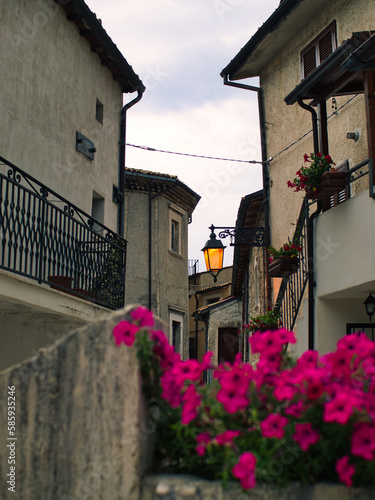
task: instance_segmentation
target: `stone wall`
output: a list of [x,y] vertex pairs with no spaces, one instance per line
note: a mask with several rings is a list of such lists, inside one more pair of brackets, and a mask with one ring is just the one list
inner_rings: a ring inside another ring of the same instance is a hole
[[[112,327],[129,314],[129,307],[65,336],[53,345],[39,351],[38,355],[0,373],[0,388],[1,400],[5,404],[8,397],[8,386],[14,386],[16,403],[16,429],[14,437],[7,433],[7,412],[4,404],[0,413],[0,426],[3,435],[0,450],[0,499],[17,498],[27,500],[116,500],[122,499],[139,500],[139,478],[147,466],[147,457],[153,456],[148,447],[153,427],[148,425],[141,393],[137,362],[134,350],[123,346],[119,349],[114,343],[112,337]],[[15,495],[8,490],[12,483],[7,483],[11,472],[15,473]],[[15,469],[10,468],[14,457]],[[160,322],[158,328],[164,327]]]
[[142,482],[142,489],[141,500],[345,500],[373,500],[375,496],[374,488],[354,488],[348,489],[345,485],[320,484],[313,486],[303,486],[295,483],[281,489],[275,485],[259,485],[248,491],[243,491],[238,484],[230,483],[225,490],[219,481],[209,481],[191,476],[154,475],[146,477]]

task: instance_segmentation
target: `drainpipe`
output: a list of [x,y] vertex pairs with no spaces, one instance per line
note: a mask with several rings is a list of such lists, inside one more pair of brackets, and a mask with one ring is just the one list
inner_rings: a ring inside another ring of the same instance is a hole
[[148,259],[148,309],[151,310],[152,306],[152,203],[153,195],[152,197],[153,184],[153,180],[148,194],[149,216],[149,229],[148,233],[149,237],[148,246],[148,254],[149,252]]
[[[322,204],[321,200],[318,200],[317,210],[308,218],[307,237],[308,259],[308,349],[312,351],[315,347],[315,299],[314,294],[315,290],[314,271],[314,222],[316,218],[320,213],[322,209]],[[297,102],[302,108],[310,112],[312,116],[313,130],[314,153],[319,152],[318,125],[318,121],[317,114],[314,108],[304,103],[300,97]]]
[[[223,81],[224,85],[235,87],[256,92],[258,97],[258,109],[260,129],[261,150],[262,158],[263,195],[263,202],[265,218],[265,246],[267,249],[270,245],[269,207],[270,191],[268,165],[267,145],[264,106],[264,99],[261,87],[251,86],[250,85],[233,82],[228,80],[228,75],[223,73]],[[268,274],[268,268],[266,268],[267,307],[267,310],[271,303],[271,280]]]
[[137,89],[138,94],[137,97],[128,103],[124,105],[121,112],[120,131],[119,163],[119,174],[118,172],[119,186],[117,195],[118,203],[118,233],[122,238],[124,235],[124,213],[125,191],[125,155],[126,133],[126,120],[127,110],[140,101],[143,96],[144,89]]

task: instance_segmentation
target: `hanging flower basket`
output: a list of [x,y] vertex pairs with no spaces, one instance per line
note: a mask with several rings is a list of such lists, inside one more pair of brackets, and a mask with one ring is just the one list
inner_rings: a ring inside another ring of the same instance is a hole
[[322,178],[318,186],[315,190],[310,190],[306,191],[306,199],[323,199],[328,198],[333,195],[345,189],[346,185],[346,176],[345,172],[333,171],[327,171],[322,174]]
[[298,270],[299,264],[299,257],[295,256],[286,255],[282,255],[270,261],[268,268],[269,275],[272,277],[276,277],[283,278],[284,276],[288,276],[294,273]]

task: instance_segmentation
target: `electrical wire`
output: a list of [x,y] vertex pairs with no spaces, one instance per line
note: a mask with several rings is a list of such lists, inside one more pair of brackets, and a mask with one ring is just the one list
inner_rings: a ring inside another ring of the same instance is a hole
[[[137,145],[126,143],[126,145],[132,147],[144,150],[168,154],[180,155],[190,157],[205,159],[219,160],[222,161],[239,162],[253,164],[258,164],[269,163],[275,158],[292,147],[312,132],[312,128],[310,130],[279,152],[271,157],[265,162],[253,160],[230,159],[228,158],[207,156],[194,154],[177,152],[164,150],[153,148],[146,146]],[[339,108],[332,113],[332,114],[328,116],[328,119],[336,114],[354,99],[359,95],[356,94]]]
[[126,143],[126,145],[131,147],[138,148],[144,150],[157,152],[177,155],[181,155],[191,157],[206,159],[211,159],[216,160],[236,162],[240,162],[254,164],[261,164],[264,162],[253,160],[249,160],[231,159],[219,157],[215,157],[199,155],[194,154],[177,152],[162,150],[145,146],[142,146]]

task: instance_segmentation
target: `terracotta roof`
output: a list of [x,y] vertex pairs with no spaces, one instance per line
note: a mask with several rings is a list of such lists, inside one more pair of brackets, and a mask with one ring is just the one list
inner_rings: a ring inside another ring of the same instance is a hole
[[151,193],[155,195],[161,195],[185,209],[190,216],[195,208],[201,197],[185,184],[180,181],[177,176],[138,169],[125,168],[125,191]]
[[145,88],[142,82],[102,26],[100,21],[83,0],[55,0],[66,13],[68,20],[74,23],[77,27],[81,36],[87,40],[91,47],[91,50],[97,54],[101,60],[103,66],[106,66],[113,75],[114,80],[118,81],[122,88],[123,92],[130,93],[135,91],[144,92]]
[[236,296],[231,295],[231,296],[221,299],[220,300],[216,302],[200,308],[194,313],[193,312],[193,316],[198,316],[208,314],[211,310],[219,307],[229,302],[237,300],[242,300],[242,297],[238,295]]

